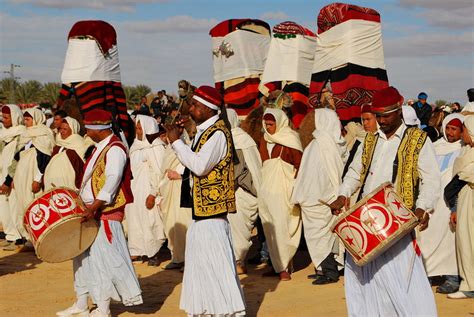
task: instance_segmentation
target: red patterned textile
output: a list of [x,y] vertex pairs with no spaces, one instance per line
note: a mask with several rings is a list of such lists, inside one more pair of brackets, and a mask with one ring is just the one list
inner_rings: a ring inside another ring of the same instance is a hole
[[[313,73],[311,81],[309,102],[314,107],[318,107],[320,102],[321,92],[327,82],[330,82],[337,113],[342,121],[360,120],[361,107],[365,105],[369,105],[375,92],[389,86],[386,70],[381,68],[371,68],[349,63],[333,70],[329,70]],[[380,23],[380,16],[378,12],[370,8],[361,7],[349,4],[338,3],[334,3],[321,8],[317,21],[319,35],[337,25],[353,19],[370,21]]]
[[[247,115],[252,110],[258,107],[260,94],[258,87],[260,83],[260,76],[248,76],[219,82],[215,82],[215,86],[223,96],[225,104],[229,107],[234,109],[241,116]],[[223,37],[236,30],[246,30],[250,32],[255,32],[266,35],[270,35],[270,27],[266,22],[255,19],[229,19],[221,22],[211,29],[209,33],[211,37]]]
[[106,55],[109,50],[112,46],[117,45],[117,37],[116,32],[112,25],[104,21],[96,20],[88,20],[86,21],[80,21],[75,23],[70,31],[68,36],[68,40],[72,38],[82,37],[86,36],[91,37],[96,41],[103,54]]
[[316,36],[312,31],[294,22],[290,21],[285,21],[273,27],[273,33],[282,34],[296,34],[303,35]]

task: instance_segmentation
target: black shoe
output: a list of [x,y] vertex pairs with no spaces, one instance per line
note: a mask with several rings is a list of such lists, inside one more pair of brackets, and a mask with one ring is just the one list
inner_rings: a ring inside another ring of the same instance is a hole
[[148,262],[148,266],[159,266],[160,264],[158,257],[158,254],[153,255],[155,256],[149,258]]
[[318,276],[316,273],[314,274],[307,275],[307,278],[310,279],[316,279]]
[[318,276],[312,283],[314,285],[322,285],[327,284],[334,283],[338,282],[338,279],[333,279],[323,275],[322,276]]
[[455,285],[449,282],[446,282],[436,288],[436,292],[438,293],[445,294],[449,294],[457,292],[459,289],[459,285]]

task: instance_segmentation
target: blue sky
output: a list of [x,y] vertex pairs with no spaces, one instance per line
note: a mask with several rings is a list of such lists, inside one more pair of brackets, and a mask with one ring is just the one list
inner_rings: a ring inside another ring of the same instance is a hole
[[[2,72],[8,70],[10,63],[20,64],[21,68],[15,70],[22,80],[34,79],[44,82],[59,82],[67,45],[67,35],[72,25],[77,21],[87,19],[102,19],[112,24],[117,29],[122,81],[125,85],[147,84],[155,91],[161,88],[174,93],[179,79],[188,79],[196,85],[213,83],[212,76],[211,41],[207,31],[220,21],[231,18],[261,18],[272,26],[286,20],[294,21],[315,31],[317,14],[330,1],[269,1],[257,0],[251,1],[151,0],[0,0],[0,65],[2,78],[8,76]],[[428,92],[430,102],[439,99],[466,103],[466,90],[474,86],[474,0],[387,0],[383,1],[354,1],[350,3],[375,9],[381,14],[386,67],[390,84],[398,88],[406,98],[413,98],[421,91]]]

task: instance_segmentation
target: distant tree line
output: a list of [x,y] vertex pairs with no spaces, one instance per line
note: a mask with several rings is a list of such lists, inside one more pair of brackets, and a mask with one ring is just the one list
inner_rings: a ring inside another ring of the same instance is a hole
[[[57,101],[61,87],[60,83],[49,82],[44,84],[35,80],[30,80],[22,82],[8,78],[0,79],[0,104],[15,103],[21,104],[36,103],[45,108],[51,108]],[[151,88],[142,84],[134,86],[123,86],[124,91],[127,99],[127,104],[128,108],[133,109],[134,105],[139,103],[142,96],[146,96],[151,92]],[[12,91],[15,94],[12,96]]]

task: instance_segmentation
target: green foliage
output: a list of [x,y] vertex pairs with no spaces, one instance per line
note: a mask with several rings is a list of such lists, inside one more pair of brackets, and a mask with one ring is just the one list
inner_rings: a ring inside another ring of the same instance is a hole
[[438,108],[445,105],[446,104],[448,104],[448,101],[440,99],[439,99],[434,102],[434,103],[436,107],[437,108]]
[[[59,83],[50,82],[43,84],[35,80],[30,80],[22,83],[9,78],[0,79],[0,103],[37,103],[47,108],[49,108],[56,104],[59,96],[59,92],[61,88],[61,84]],[[123,86],[124,91],[127,99],[127,106],[129,109],[133,109],[135,104],[140,103],[141,96],[146,96],[151,92],[151,88],[146,85],[141,84],[134,86]],[[12,97],[12,91],[16,92]]]

